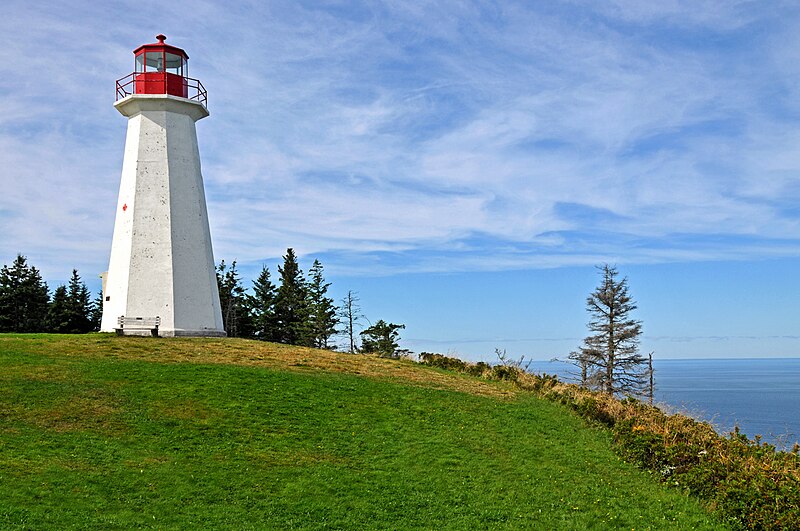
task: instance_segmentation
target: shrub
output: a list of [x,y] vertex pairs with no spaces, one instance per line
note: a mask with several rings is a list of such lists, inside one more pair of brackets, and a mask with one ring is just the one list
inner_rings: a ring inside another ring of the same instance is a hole
[[474,364],[466,362],[458,358],[451,357],[436,353],[422,352],[419,356],[420,363],[434,367],[468,374],[479,377],[492,376],[492,367],[483,361]]
[[549,375],[545,373],[540,374],[534,374],[530,385],[530,389],[539,392],[543,392],[554,387],[558,382],[557,377],[553,375]]
[[657,470],[665,477],[672,475],[673,467],[667,463],[664,443],[661,437],[650,431],[633,419],[627,419],[616,424],[613,431],[615,442],[620,449],[620,453],[630,462],[651,470]]
[[521,372],[518,368],[510,366],[504,365],[496,365],[492,367],[491,376],[494,379],[500,380],[517,381]]
[[471,364],[467,365],[466,370],[467,373],[474,376],[483,376],[491,371],[491,367],[486,363],[481,361],[475,364]]
[[602,402],[593,396],[584,396],[572,407],[585,418],[590,419],[606,426],[611,427],[615,424],[615,420],[608,410],[604,407]]
[[422,352],[419,356],[421,362],[427,365],[440,368],[447,370],[452,370],[458,372],[465,372],[467,363],[457,358],[445,356],[441,354]]

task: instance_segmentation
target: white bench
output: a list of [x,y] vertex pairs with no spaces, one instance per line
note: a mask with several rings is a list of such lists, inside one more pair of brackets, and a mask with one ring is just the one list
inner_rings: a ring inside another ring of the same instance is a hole
[[158,337],[158,331],[160,324],[160,317],[134,317],[118,316],[118,327],[115,328],[117,335],[125,335],[126,331],[139,332],[149,330],[151,335],[154,337]]

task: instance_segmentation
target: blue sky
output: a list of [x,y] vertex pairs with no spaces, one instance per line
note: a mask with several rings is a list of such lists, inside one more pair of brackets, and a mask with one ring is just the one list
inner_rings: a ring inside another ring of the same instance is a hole
[[237,261],[249,280],[265,262],[274,271],[286,247],[295,247],[305,268],[315,257],[323,261],[337,299],[349,289],[358,290],[367,317],[405,323],[404,347],[491,359],[495,348],[539,359],[566,355],[586,333],[585,297],[597,283],[596,264],[613,263],[628,277],[645,328],[642,348],[661,357],[800,356],[800,148],[800,6],[793,2],[679,1],[443,2],[70,2],[5,1],[0,27],[0,261],[8,264],[19,251],[55,286],[76,267],[93,288],[107,265],[125,133],[125,120],[113,107],[114,81],[133,70],[132,49],[162,33],[189,53],[190,73],[208,88],[211,116],[197,125],[216,258]]

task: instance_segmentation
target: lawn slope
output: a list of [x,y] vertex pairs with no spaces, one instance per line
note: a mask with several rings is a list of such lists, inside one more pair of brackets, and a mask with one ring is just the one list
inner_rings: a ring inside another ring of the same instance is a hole
[[105,335],[73,336],[0,335],[0,528],[112,528],[435,529],[719,529],[724,527],[684,494],[663,488],[647,475],[620,461],[611,450],[608,432],[590,428],[562,406],[537,399],[506,384],[438,371],[411,363],[236,340],[119,338]]

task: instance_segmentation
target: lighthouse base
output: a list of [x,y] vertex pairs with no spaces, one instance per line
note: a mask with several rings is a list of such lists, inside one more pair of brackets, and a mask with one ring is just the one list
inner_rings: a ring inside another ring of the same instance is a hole
[[[158,330],[157,337],[227,337],[227,333],[225,331],[215,330]],[[137,329],[118,329],[116,331],[117,335],[124,336],[150,337],[154,335],[149,330]]]
[[165,337],[227,337],[226,331],[206,329],[207,330],[182,330],[166,331],[162,335]]

